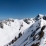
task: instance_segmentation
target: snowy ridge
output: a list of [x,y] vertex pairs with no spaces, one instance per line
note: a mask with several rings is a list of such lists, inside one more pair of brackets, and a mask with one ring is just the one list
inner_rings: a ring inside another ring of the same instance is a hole
[[9,20],[4,20],[0,22],[0,38],[1,36],[0,41],[0,46],[3,46],[9,43],[16,37],[18,37],[18,36],[21,31],[22,35],[24,31],[25,33],[24,29],[25,31],[29,26],[34,23],[34,20],[33,23],[32,22],[33,21],[29,21],[31,22],[30,24],[28,24],[22,20],[14,19],[7,19]]
[[1,36],[0,41],[0,46],[46,46],[46,16],[41,14],[39,14],[34,18],[29,18],[31,19],[28,18],[19,20],[17,19],[11,19],[11,18],[7,20],[1,21],[0,24],[0,38]]

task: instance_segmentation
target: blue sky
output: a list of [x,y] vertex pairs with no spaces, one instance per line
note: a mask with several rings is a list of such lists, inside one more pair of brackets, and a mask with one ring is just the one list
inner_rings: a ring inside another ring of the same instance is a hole
[[22,18],[30,18],[35,16],[40,13],[41,14],[46,14],[46,0],[0,0],[0,19],[4,19],[13,18],[21,19]]

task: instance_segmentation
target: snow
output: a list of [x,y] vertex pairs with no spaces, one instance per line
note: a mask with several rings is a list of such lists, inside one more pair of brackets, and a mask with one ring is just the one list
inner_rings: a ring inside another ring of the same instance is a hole
[[[35,19],[35,18],[30,18],[30,20],[28,20],[30,22],[30,24],[28,24],[25,22],[23,21],[23,19],[19,20],[19,19],[11,19],[11,18],[9,20],[4,20],[4,21],[2,21],[2,24],[3,24],[3,28],[0,27],[0,46],[6,46],[7,44],[8,46],[24,46],[25,45],[25,46],[31,46],[32,44],[35,44],[37,43],[40,42],[40,45],[39,46],[46,46],[46,28],[43,31],[44,32],[44,36],[41,38],[41,40],[38,40],[39,37],[39,33],[41,30],[42,27],[45,25],[46,26],[46,20],[43,19],[43,17],[45,15],[39,14],[39,20],[36,20],[36,21],[32,19]],[[10,45],[8,43],[10,43],[15,38],[15,35],[17,38],[20,32],[22,33],[22,36],[19,38],[17,39],[17,41],[15,41],[13,44]],[[33,41],[34,36],[36,36],[35,40]],[[14,22],[11,21],[14,20]],[[41,19],[40,18],[41,18]],[[6,23],[5,22],[6,22]],[[1,25],[0,26],[1,26]],[[22,26],[21,25],[22,25]],[[31,35],[32,35],[32,36]]]
[[[15,45],[16,46],[24,46],[24,44],[27,44],[25,46],[31,46],[32,44],[36,44],[37,42],[41,42],[39,46],[46,46],[46,44],[44,45],[46,38],[46,33],[45,33],[43,38],[40,40],[36,39],[35,41],[32,41],[33,37],[30,38],[30,35],[34,32],[31,32],[31,30],[35,31],[38,26],[39,28],[39,24],[37,23],[40,23],[40,28],[36,31],[35,35],[38,34],[38,32],[40,32],[42,27],[45,25],[46,25],[46,20],[43,20],[43,18],[39,20],[32,25],[34,26],[31,25],[30,27],[32,28],[27,28],[26,32],[23,34],[21,38],[20,38],[13,44],[11,46]],[[37,35],[36,38],[40,37]],[[46,32],[46,29],[43,31]],[[41,14],[40,18],[42,16]],[[36,28],[36,26],[37,26],[37,27]],[[45,37],[45,38],[44,39],[44,37]],[[29,39],[30,39],[30,40],[29,41]]]
[[[7,24],[6,26],[5,22],[6,21],[2,21],[3,25],[3,30],[1,27],[0,30],[0,46],[3,46],[7,44],[11,41],[12,41],[12,38],[13,40],[15,36],[18,37],[18,35],[20,32],[24,33],[22,32],[26,32],[25,31],[29,26],[33,24],[34,23],[30,23],[29,25],[22,20],[14,19],[14,22],[10,21],[11,20],[13,19],[9,19],[9,21],[7,21],[6,20]],[[22,26],[20,31],[19,29],[20,27],[23,22],[23,28]]]
[[[23,46],[24,43],[30,40],[28,40],[28,37],[31,35],[32,32],[31,32],[31,30],[36,30],[36,24],[38,26],[38,23],[39,21],[33,24],[33,27],[32,28],[29,28],[26,30],[25,34],[23,34],[23,36],[14,43],[16,46]],[[29,42],[30,43],[31,41]],[[28,34],[26,35],[26,34]],[[19,42],[20,41],[20,42]],[[13,45],[12,45],[13,46]]]

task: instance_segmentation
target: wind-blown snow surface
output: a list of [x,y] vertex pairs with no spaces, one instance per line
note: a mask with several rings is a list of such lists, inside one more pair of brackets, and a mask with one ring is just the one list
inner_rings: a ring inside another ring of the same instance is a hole
[[41,14],[37,14],[39,15],[34,18],[32,18],[28,19],[30,18],[24,19],[19,20],[17,19],[10,19],[2,21],[0,21],[0,46],[46,46],[46,16],[45,16]]
[[[18,37],[18,35],[21,31],[21,33],[25,32],[25,31],[29,26],[33,24],[34,23],[33,19],[31,22],[30,20],[30,24],[25,23],[23,20],[13,19],[9,19],[7,20],[1,21],[0,24],[0,46],[3,46],[7,44],[11,41],[12,41],[12,38],[13,40],[15,36]],[[32,22],[33,20],[33,23]],[[21,25],[22,25],[22,26],[21,27]],[[2,26],[3,26],[3,27],[2,28]]]

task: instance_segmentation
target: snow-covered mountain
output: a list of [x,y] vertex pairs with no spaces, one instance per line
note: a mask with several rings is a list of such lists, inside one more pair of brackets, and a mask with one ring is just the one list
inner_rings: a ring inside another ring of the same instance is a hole
[[19,20],[20,19],[11,19],[11,18],[7,20],[0,21],[0,46],[46,46],[46,16],[41,14],[38,14],[36,17],[32,18],[27,18]]

